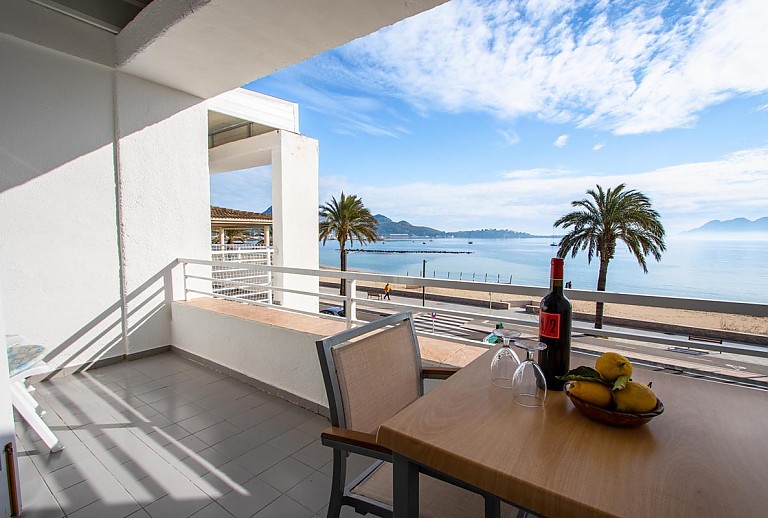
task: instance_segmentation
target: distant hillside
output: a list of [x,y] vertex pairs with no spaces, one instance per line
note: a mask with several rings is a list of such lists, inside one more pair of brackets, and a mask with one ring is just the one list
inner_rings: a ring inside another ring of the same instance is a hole
[[724,221],[714,220],[708,222],[700,227],[685,232],[686,234],[713,233],[733,234],[734,233],[768,233],[768,217],[764,217],[753,221],[745,218],[738,218]]
[[395,222],[380,213],[374,216],[378,223],[377,235],[384,237],[389,237],[394,234],[403,235],[409,237],[436,237],[479,238],[518,238],[539,237],[527,233],[504,229],[489,229],[449,232],[443,231],[428,227],[413,225],[406,221]]
[[388,237],[392,234],[405,234],[409,236],[430,237],[444,237],[444,232],[433,228],[420,226],[415,226],[406,221],[395,222],[386,216],[376,213],[375,218],[378,224],[377,233],[379,236]]

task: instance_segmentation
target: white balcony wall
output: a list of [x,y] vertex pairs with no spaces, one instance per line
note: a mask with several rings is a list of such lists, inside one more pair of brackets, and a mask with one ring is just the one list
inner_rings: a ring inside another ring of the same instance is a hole
[[7,332],[22,334],[32,341],[46,345],[57,353],[53,364],[64,365],[106,355],[122,354],[121,333],[120,286],[113,145],[112,72],[108,69],[4,35],[0,35],[0,183],[0,279]]
[[7,332],[23,334],[55,351],[51,363],[60,367],[73,367],[97,360],[170,344],[169,276],[177,256],[209,257],[209,197],[206,134],[207,130],[206,109],[199,98],[1,34],[0,37],[0,114],[0,222],[0,274]]
[[328,404],[316,351],[315,341],[324,337],[320,335],[215,312],[175,302],[173,309],[173,340],[176,347],[295,396],[327,408]]
[[[123,271],[126,295],[128,338],[128,352],[132,353],[171,344],[169,301],[183,297],[180,282],[171,282],[170,271],[176,259],[187,255],[209,258],[210,254],[210,204],[207,144],[207,109],[200,99],[126,74],[118,74],[119,169],[121,236],[123,251]],[[175,286],[176,296],[170,290]]]

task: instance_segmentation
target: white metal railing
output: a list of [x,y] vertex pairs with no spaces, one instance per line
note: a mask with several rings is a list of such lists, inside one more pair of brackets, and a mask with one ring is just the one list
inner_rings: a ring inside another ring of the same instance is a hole
[[260,301],[272,304],[272,274],[270,270],[263,268],[271,265],[273,249],[249,244],[231,244],[217,245],[213,244],[211,254],[213,261],[219,263],[229,263],[225,266],[213,265],[211,274],[212,288],[212,295],[250,302]]
[[[259,282],[254,284],[253,288],[315,296],[344,303],[346,308],[346,320],[349,327],[359,322],[356,315],[358,304],[362,303],[370,307],[400,311],[428,312],[435,311],[448,315],[487,319],[488,313],[424,306],[419,305],[422,301],[412,304],[379,300],[370,300],[358,296],[357,285],[362,282],[380,286],[387,283],[413,286],[434,287],[477,292],[484,295],[489,293],[521,295],[539,298],[548,293],[548,288],[543,287],[412,277],[394,275],[307,269],[240,263],[234,267],[231,263],[190,259],[178,259],[185,267],[185,292],[213,296],[259,305],[270,304],[265,300],[247,300],[221,292],[187,288],[187,279],[192,279],[232,285],[244,285],[244,281],[221,278],[221,271],[228,269],[312,276],[346,280],[346,296],[325,293],[301,291],[272,286]],[[617,304],[764,317],[768,317],[768,304],[618,293],[568,289],[566,293],[571,300],[594,301]],[[574,321],[573,332],[681,347],[689,347],[693,345],[687,338],[659,333],[647,333],[634,329],[597,329]],[[768,346],[739,343],[714,343],[696,342],[694,348],[768,358]],[[516,325],[534,327],[538,325],[537,321],[523,316],[505,316],[494,314],[494,319]],[[199,265],[211,268],[211,276],[190,274],[186,265]],[[441,339],[476,345],[483,345],[478,341],[440,335]],[[219,278],[213,276],[218,271]]]

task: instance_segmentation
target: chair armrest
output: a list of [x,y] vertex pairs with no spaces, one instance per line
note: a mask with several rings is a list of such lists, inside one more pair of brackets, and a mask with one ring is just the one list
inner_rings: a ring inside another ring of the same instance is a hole
[[392,454],[391,450],[377,443],[375,435],[367,433],[336,427],[329,427],[321,433],[321,441],[324,445],[355,452],[366,451],[378,454],[373,456],[379,458],[383,456],[390,457]]
[[431,379],[446,379],[457,372],[461,367],[422,367],[421,377]]

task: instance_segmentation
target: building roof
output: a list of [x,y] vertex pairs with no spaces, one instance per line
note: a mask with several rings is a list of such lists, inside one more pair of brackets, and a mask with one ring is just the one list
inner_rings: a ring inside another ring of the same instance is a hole
[[212,228],[242,229],[254,228],[272,224],[272,216],[265,214],[215,206],[211,206],[211,224]]
[[211,219],[241,219],[256,220],[262,222],[271,222],[272,220],[271,216],[266,214],[240,210],[215,206],[211,206]]

